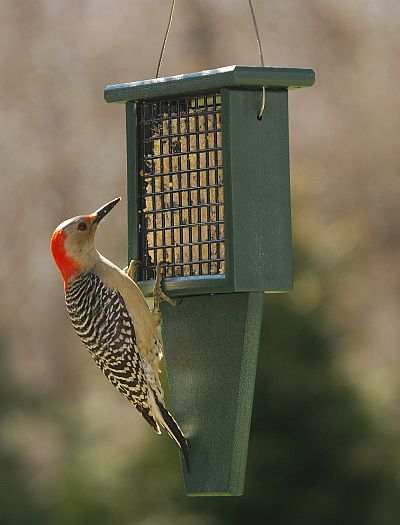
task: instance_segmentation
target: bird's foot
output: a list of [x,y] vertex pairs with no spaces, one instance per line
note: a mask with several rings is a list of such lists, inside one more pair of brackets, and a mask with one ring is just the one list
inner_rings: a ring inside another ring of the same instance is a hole
[[138,268],[141,264],[141,262],[137,259],[131,259],[129,264],[130,265],[126,267],[125,266],[124,271],[132,280],[136,282],[137,280],[138,272]]
[[162,277],[163,267],[166,263],[161,262],[157,264],[156,271],[156,275],[154,287],[153,291],[154,303],[154,312],[156,313],[160,311],[160,304],[162,301],[166,302],[172,306],[176,306],[176,301],[172,299],[163,291],[162,286]]

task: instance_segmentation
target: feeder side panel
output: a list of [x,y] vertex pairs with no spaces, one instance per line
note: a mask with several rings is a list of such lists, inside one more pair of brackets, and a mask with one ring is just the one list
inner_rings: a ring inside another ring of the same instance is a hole
[[128,264],[131,259],[138,259],[140,255],[139,250],[138,227],[139,227],[138,218],[138,148],[137,125],[137,111],[135,102],[128,102],[126,105],[126,129],[127,151],[127,178],[128,212]]
[[235,291],[286,291],[292,288],[292,253],[289,166],[288,119],[287,90],[266,90],[266,106],[262,120],[257,119],[262,94],[261,90],[223,90],[224,156],[226,178],[229,182],[229,199],[231,206],[230,219],[233,225],[229,230],[231,237],[227,242],[229,253],[229,268],[233,273]]

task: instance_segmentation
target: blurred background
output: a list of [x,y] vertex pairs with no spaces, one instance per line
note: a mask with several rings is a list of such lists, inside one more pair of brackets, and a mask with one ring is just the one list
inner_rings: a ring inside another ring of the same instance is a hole
[[[1,167],[0,290],[0,524],[82,525],[91,524],[241,524],[263,519],[275,524],[380,524],[396,524],[400,521],[399,484],[400,450],[400,321],[399,137],[400,133],[400,4],[393,0],[308,0],[254,1],[267,66],[313,67],[317,75],[316,86],[289,94],[293,220],[296,249],[296,277],[294,291],[286,296],[267,296],[250,443],[246,493],[242,498],[185,498],[175,446],[167,437],[159,438],[105,381],[75,335],[66,317],[61,280],[49,255],[49,235],[64,218],[91,211],[114,196],[126,194],[124,107],[103,102],[103,87],[109,83],[153,78],[169,12],[170,0],[0,1],[0,163]],[[257,47],[247,0],[178,0],[161,76],[235,64],[258,64]],[[115,211],[99,234],[99,250],[121,266],[127,264],[126,204]]]

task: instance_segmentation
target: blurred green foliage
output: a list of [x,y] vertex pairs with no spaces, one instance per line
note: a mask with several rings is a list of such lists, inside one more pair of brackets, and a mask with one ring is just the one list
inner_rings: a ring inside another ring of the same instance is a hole
[[287,299],[277,296],[266,299],[264,330],[264,344],[260,354],[250,446],[246,494],[241,498],[211,501],[207,509],[219,517],[219,523],[240,524],[266,519],[275,524],[317,525],[380,524],[398,523],[400,513],[396,485],[396,473],[385,434],[377,429],[353,388],[348,386],[335,368],[332,343],[321,334],[317,313],[307,317],[296,311]]
[[[17,452],[1,440],[1,432],[0,435],[0,525],[33,525],[40,524],[43,517],[39,504],[35,500],[30,491],[26,469]],[[0,346],[0,429],[3,422],[10,412],[15,409],[19,401],[18,397],[19,393],[9,379],[9,367],[6,361],[3,342]]]
[[[324,290],[319,305],[305,313],[287,296],[266,296],[262,344],[260,351],[250,446],[246,493],[241,498],[185,498],[174,444],[166,438],[152,438],[147,451],[140,461],[129,456],[119,479],[102,488],[74,449],[79,446],[79,421],[68,419],[59,422],[70,437],[67,441],[70,452],[47,496],[45,504],[34,496],[19,458],[4,447],[0,448],[0,525],[34,524],[49,525],[85,525],[93,523],[100,525],[148,523],[159,525],[174,523],[244,524],[265,521],[276,524],[317,525],[393,525],[400,520],[400,505],[398,501],[395,447],[383,429],[379,429],[353,387],[349,385],[337,366],[335,356],[335,334],[324,332]],[[18,404],[18,393],[8,380],[7,367],[3,365],[0,386],[2,415]]]

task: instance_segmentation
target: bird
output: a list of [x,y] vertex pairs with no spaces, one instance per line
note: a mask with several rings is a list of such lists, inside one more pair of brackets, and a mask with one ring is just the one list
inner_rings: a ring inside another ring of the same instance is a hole
[[151,427],[160,435],[163,428],[177,444],[181,450],[186,467],[189,471],[189,441],[166,406],[160,378],[160,362],[163,357],[163,347],[160,332],[161,315],[160,302],[175,303],[162,290],[162,264],[157,265],[154,289],[154,309],[150,308],[136,280],[137,261],[131,261],[127,268],[122,269],[99,253],[95,246],[96,232],[99,224],[121,199],[117,197],[102,206],[92,213],[73,217],[62,222],[53,232],[50,243],[51,252],[64,283],[66,309],[74,329],[105,376],[111,383],[139,412]]

